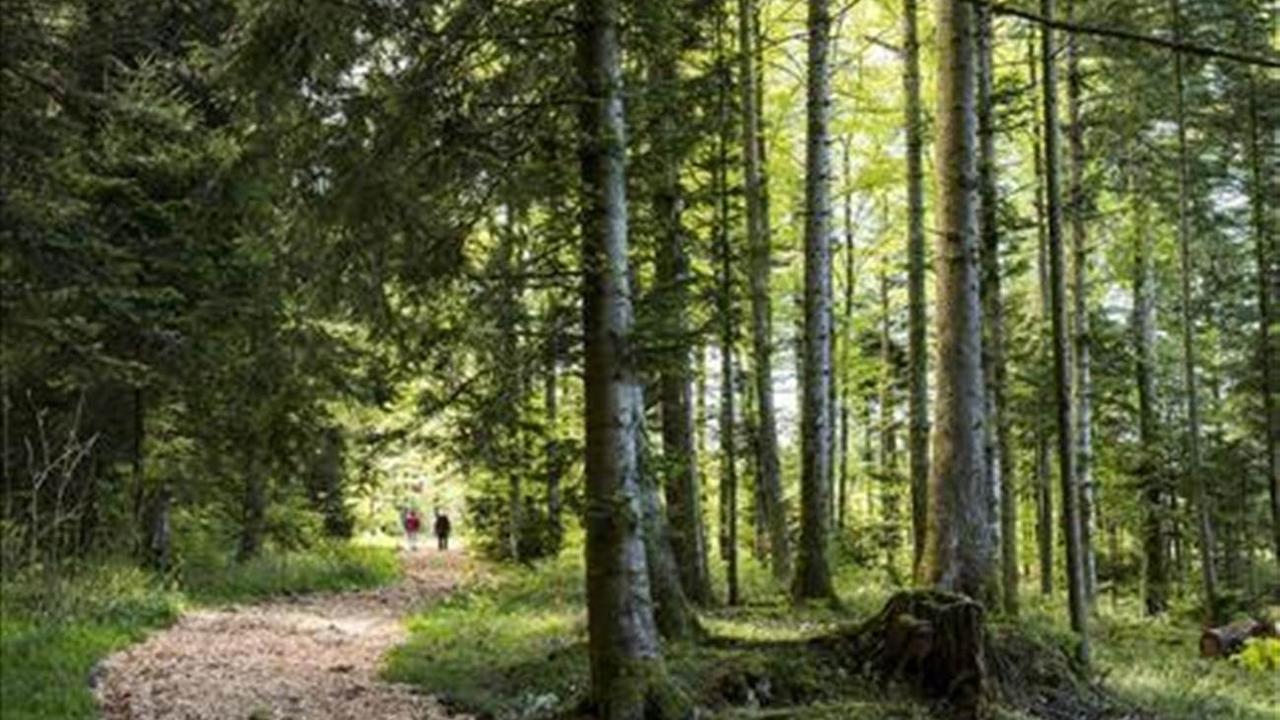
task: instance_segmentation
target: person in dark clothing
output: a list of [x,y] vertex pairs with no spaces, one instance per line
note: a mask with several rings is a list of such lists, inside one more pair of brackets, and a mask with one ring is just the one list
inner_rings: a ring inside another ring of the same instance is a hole
[[434,529],[438,542],[438,549],[442,551],[448,550],[448,541],[451,530],[451,523],[447,515],[442,513],[437,512]]

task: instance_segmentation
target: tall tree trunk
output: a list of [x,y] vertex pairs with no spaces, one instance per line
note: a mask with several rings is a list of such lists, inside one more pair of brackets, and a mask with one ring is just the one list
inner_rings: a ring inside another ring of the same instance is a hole
[[708,345],[704,342],[698,342],[692,354],[695,366],[693,371],[694,381],[694,432],[695,436],[694,453],[695,457],[702,457],[706,450],[707,445],[708,407],[707,357]]
[[[842,338],[842,371],[846,372],[853,355],[853,343],[854,257],[854,225],[852,207],[852,180],[850,164],[850,144],[846,141],[843,145],[844,225],[845,234],[844,261],[844,308]],[[848,510],[850,417],[850,383],[844,381],[840,388],[840,428],[839,433],[840,459],[837,495],[837,527],[843,530],[846,526],[846,514]]]
[[801,451],[802,455],[800,543],[792,592],[797,599],[833,597],[834,593],[827,556],[829,539],[830,419],[828,386],[831,380],[830,331],[832,291],[831,286],[829,168],[829,117],[830,85],[829,66],[830,18],[827,0],[809,0],[808,31],[807,126],[805,189],[806,206],[805,227],[803,377],[801,404]]
[[721,461],[721,491],[725,498],[726,512],[725,554],[726,570],[727,601],[728,605],[738,605],[740,600],[738,569],[738,482],[736,464],[735,401],[735,376],[733,364],[733,344],[735,331],[731,320],[726,320],[722,335],[725,342],[721,359],[722,391],[720,429]]
[[722,4],[715,12],[716,67],[719,81],[717,91],[717,160],[714,177],[716,200],[716,237],[720,263],[718,303],[721,336],[720,341],[720,412],[719,422],[721,519],[724,528],[722,546],[726,569],[727,603],[734,606],[740,602],[738,568],[738,495],[736,415],[736,400],[737,386],[734,362],[734,351],[737,340],[733,253],[729,235],[728,149],[730,132],[728,95],[731,78],[724,47],[724,13]]
[[772,386],[772,353],[770,285],[771,253],[763,169],[759,75],[755,64],[759,39],[755,0],[739,0],[739,52],[743,137],[744,186],[749,256],[749,285],[751,300],[753,367],[757,416],[756,427],[758,459],[757,482],[760,486],[769,532],[770,559],[774,577],[784,583],[791,575],[790,551],[780,473],[776,419]]
[[736,463],[735,395],[736,389],[733,355],[736,333],[733,320],[732,297],[731,253],[726,230],[720,231],[722,313],[721,384],[720,432],[721,470],[720,480],[724,506],[725,538],[724,554],[726,566],[727,604],[736,605],[740,602],[739,589],[737,536],[738,504],[738,481]]
[[907,179],[908,347],[909,443],[913,554],[913,576],[919,578],[920,563],[924,547],[929,481],[928,354],[925,300],[925,250],[923,168],[923,131],[920,80],[917,0],[903,0],[904,74]]
[[[501,292],[502,300],[498,321],[501,332],[499,346],[502,358],[511,359],[520,357],[519,343],[522,308],[523,283],[519,279],[522,274],[522,249],[519,242],[518,213],[514,206],[507,204],[502,225],[499,229],[498,266],[505,277],[516,278],[504,284]],[[511,460],[510,448],[500,445],[500,462],[508,482],[508,506],[507,547],[508,556],[518,563],[522,558],[521,543],[525,528],[523,488],[523,472]],[[500,380],[503,400],[513,411],[514,426],[512,433],[517,448],[523,444],[519,410],[525,396],[522,364],[509,362],[501,365]]]
[[992,476],[992,496],[998,505],[992,517],[998,517],[1000,526],[1002,606],[1007,613],[1016,614],[1018,610],[1018,584],[1019,580],[1017,522],[1018,511],[1013,459],[1009,439],[1009,425],[1005,393],[1007,371],[1004,346],[1004,327],[996,165],[995,129],[992,91],[994,81],[992,23],[990,9],[984,5],[976,7],[978,69],[979,181],[982,276],[981,293],[983,306],[984,358],[988,419],[988,471]]
[[685,594],[672,540],[672,535],[667,516],[659,499],[659,491],[652,467],[649,437],[645,429],[644,392],[639,386],[636,391],[639,397],[635,403],[641,412],[636,421],[638,450],[637,456],[640,499],[646,560],[654,617],[660,635],[669,640],[687,639],[696,635],[699,631],[693,609]]
[[[1076,473],[1081,502],[1081,538],[1084,566],[1084,589],[1087,602],[1091,605],[1095,602],[1097,577],[1096,558],[1093,546],[1094,524],[1094,491],[1092,473],[1092,404],[1091,349],[1089,310],[1089,255],[1085,219],[1087,204],[1084,187],[1084,129],[1081,111],[1082,83],[1077,35],[1069,33],[1067,37],[1066,54],[1068,79],[1068,139],[1070,162],[1068,200],[1071,216],[1073,271],[1072,293],[1073,297],[1075,368]],[[1074,22],[1075,0],[1067,0],[1067,23]]]
[[[1047,26],[1042,29],[1041,64],[1043,80],[1043,107],[1047,225],[1052,317],[1053,351],[1058,441],[1058,452],[1067,561],[1067,582],[1071,627],[1079,635],[1078,658],[1087,665],[1089,652],[1079,496],[1074,469],[1075,453],[1072,422],[1070,350],[1066,290],[1065,253],[1062,240],[1059,173],[1059,126],[1057,104],[1057,70],[1055,62],[1056,46],[1053,29]],[[1050,20],[1054,15],[1054,0],[1041,0],[1041,15]]]
[[343,490],[344,441],[342,431],[336,425],[325,429],[321,442],[321,451],[317,469],[319,473],[320,509],[324,518],[324,529],[327,536],[335,538],[350,538],[352,531],[352,519],[347,506]]
[[148,566],[161,573],[169,571],[172,565],[171,522],[172,491],[169,482],[163,482],[157,489],[149,503],[147,530],[147,558]]
[[546,505],[547,516],[555,547],[559,549],[563,536],[562,508],[563,504],[562,485],[563,465],[558,433],[559,411],[558,365],[560,350],[560,326],[558,306],[553,303],[548,312],[549,321],[544,380],[544,407],[546,415],[546,468],[547,472]]
[[265,469],[252,457],[246,465],[248,474],[245,480],[242,523],[237,558],[241,562],[249,560],[257,556],[261,551],[265,529],[266,497],[266,482]]
[[[1181,53],[1174,54],[1175,107],[1178,144],[1178,186],[1177,231],[1181,273],[1181,290],[1184,387],[1187,417],[1188,466],[1186,478],[1195,498],[1205,608],[1211,621],[1217,619],[1218,578],[1214,554],[1214,532],[1210,502],[1202,469],[1200,440],[1201,430],[1196,368],[1196,342],[1192,303],[1191,276],[1193,269],[1190,249],[1188,156],[1183,79],[1183,58]],[[1175,39],[1180,42],[1182,33],[1180,0],[1171,0]]]
[[1261,122],[1255,77],[1251,75],[1249,104],[1250,118],[1250,158],[1252,182],[1251,197],[1258,277],[1259,341],[1258,351],[1262,382],[1268,468],[1268,487],[1272,518],[1272,528],[1275,560],[1280,565],[1280,407],[1277,365],[1278,361],[1274,340],[1271,336],[1272,302],[1280,291],[1280,276],[1274,265],[1274,249],[1268,226],[1268,184],[1263,169],[1263,147],[1259,129]]
[[671,696],[653,612],[643,531],[637,438],[639,388],[632,365],[632,301],[629,283],[625,164],[626,148],[619,32],[621,13],[618,0],[578,0],[578,69],[583,100],[579,120],[581,137],[583,317],[584,353],[587,601],[592,698],[596,715],[604,720],[643,720],[666,707],[653,701]]
[[882,523],[883,531],[882,538],[885,555],[885,568],[892,584],[896,586],[901,584],[896,561],[899,541],[898,526],[900,522],[897,485],[898,477],[897,442],[893,392],[894,376],[889,296],[890,282],[888,273],[882,265],[879,278],[880,312],[880,346],[881,360],[878,406],[880,411],[880,455]]
[[[688,319],[690,270],[685,248],[686,239],[682,221],[683,192],[680,183],[681,162],[675,107],[679,104],[675,97],[680,81],[675,51],[659,52],[651,68],[650,83],[652,93],[661,98],[656,147],[659,157],[659,182],[654,200],[655,212],[660,224],[662,240],[656,268],[666,339],[675,350],[662,359],[659,383],[660,391],[664,464],[669,473],[664,487],[673,542],[686,595],[694,603],[707,604],[712,598],[701,509],[694,431]],[[663,17],[664,22],[674,22],[679,18]],[[671,44],[671,39],[664,36],[662,44]]]
[[[1039,403],[1035,414],[1036,530],[1041,594],[1047,596],[1053,593],[1054,575],[1053,508],[1051,478],[1050,433],[1046,407],[1051,403],[1048,391],[1050,383],[1042,381],[1038,389]],[[1044,329],[1049,311],[1048,246],[1045,217],[1044,158],[1041,133],[1035,133],[1033,160],[1036,192],[1034,204],[1036,219],[1037,240],[1038,334],[1041,339],[1039,355],[1043,361],[1048,359],[1049,349]],[[1029,74],[1033,88],[1037,86],[1037,56],[1035,35],[1030,35],[1028,41]],[[1042,125],[1039,112],[1033,110],[1037,127]]]
[[758,562],[765,563],[768,557],[770,527],[768,522],[767,501],[761,481],[760,461],[761,455],[758,449],[759,435],[756,420],[758,416],[755,404],[755,395],[752,382],[744,382],[743,387],[744,405],[742,415],[742,425],[748,448],[747,457],[751,480],[753,537],[752,548],[753,555]]
[[972,5],[965,0],[937,0],[937,34],[939,51],[936,162],[937,209],[936,272],[937,383],[928,515],[922,575],[930,584],[987,601],[995,600],[997,540],[993,535],[985,495],[986,474],[983,451],[985,418],[978,266],[976,127]]
[[837,445],[838,435],[838,418],[839,378],[841,365],[838,353],[835,277],[835,233],[832,229],[828,243],[829,271],[828,285],[830,290],[828,302],[828,367],[829,381],[827,385],[827,398],[826,443],[828,456],[826,466],[826,477],[824,482],[827,499],[827,526],[830,532],[835,527],[836,517],[835,483],[839,449]]
[[1147,615],[1161,614],[1167,610],[1169,589],[1167,538],[1164,528],[1164,516],[1168,512],[1157,461],[1157,430],[1155,412],[1155,375],[1157,364],[1155,348],[1155,290],[1152,252],[1145,199],[1138,192],[1135,196],[1134,307],[1134,338],[1137,348],[1136,376],[1137,380],[1139,421],[1139,471],[1143,500],[1142,530],[1145,572],[1144,602]]

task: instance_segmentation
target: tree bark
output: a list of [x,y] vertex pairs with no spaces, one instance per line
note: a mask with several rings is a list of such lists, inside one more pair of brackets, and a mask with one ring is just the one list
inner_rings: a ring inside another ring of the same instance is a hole
[[1260,128],[1261,120],[1257,97],[1256,81],[1251,74],[1249,103],[1250,129],[1251,198],[1258,278],[1259,336],[1258,354],[1261,373],[1268,468],[1268,483],[1275,561],[1280,565],[1280,408],[1277,363],[1275,343],[1271,336],[1272,304],[1280,286],[1280,275],[1274,267],[1274,249],[1268,226],[1268,184],[1263,169],[1264,156]]
[[717,251],[720,259],[718,305],[720,325],[720,404],[719,435],[721,459],[720,472],[721,517],[724,529],[721,549],[725,562],[728,605],[737,605],[740,601],[738,569],[738,495],[736,413],[737,384],[734,363],[734,350],[737,340],[733,254],[729,236],[728,137],[729,130],[728,107],[729,68],[725,63],[723,6],[715,12],[716,57],[719,80],[717,100],[717,161],[715,172]]
[[637,388],[639,396],[636,402],[641,413],[636,422],[638,429],[638,473],[646,562],[655,621],[660,635],[667,640],[680,640],[695,636],[699,629],[693,610],[685,594],[673,545],[669,522],[659,497],[659,492],[652,468],[650,447],[643,410],[645,406],[643,389]]
[[559,307],[553,303],[548,312],[548,333],[544,382],[544,404],[546,428],[546,468],[547,472],[546,507],[548,523],[557,550],[563,538],[563,528],[562,511],[563,501],[561,485],[563,470],[558,430],[559,420],[559,395],[558,368],[560,349]]
[[1155,412],[1155,375],[1157,364],[1155,349],[1155,309],[1153,260],[1145,200],[1139,195],[1135,196],[1134,307],[1134,338],[1137,349],[1136,375],[1138,392],[1139,436],[1139,472],[1143,501],[1142,531],[1145,571],[1144,604],[1148,616],[1167,611],[1169,588],[1167,544],[1164,519],[1167,508],[1156,459],[1158,442]]
[[[1054,546],[1053,537],[1053,508],[1050,472],[1050,436],[1046,408],[1051,402],[1048,391],[1049,383],[1041,381],[1038,393],[1040,402],[1035,414],[1035,439],[1036,503],[1037,517],[1036,530],[1041,594],[1047,596],[1053,593],[1054,578],[1053,573]],[[1035,133],[1033,160],[1036,193],[1034,203],[1037,233],[1038,317],[1037,327],[1041,339],[1039,356],[1046,361],[1049,354],[1044,330],[1045,320],[1049,313],[1049,291],[1046,224],[1045,217],[1044,158],[1041,134]],[[1032,34],[1028,40],[1029,75],[1033,88],[1038,86],[1036,39]],[[1037,126],[1042,125],[1039,112],[1034,111]]]
[[792,591],[795,599],[828,598],[835,595],[828,563],[829,524],[830,436],[828,425],[831,419],[829,385],[831,378],[830,333],[832,291],[830,254],[829,131],[830,75],[829,70],[830,15],[827,0],[809,0],[808,21],[807,131],[805,188],[806,206],[805,227],[803,377],[801,404],[801,449],[802,457],[800,542]]
[[[1079,501],[1079,489],[1076,484],[1071,397],[1070,352],[1067,321],[1065,256],[1062,238],[1059,180],[1059,126],[1057,104],[1057,70],[1055,62],[1056,46],[1052,28],[1042,30],[1041,66],[1044,85],[1043,106],[1047,226],[1050,284],[1059,465],[1067,562],[1067,583],[1071,628],[1080,636],[1076,654],[1081,662],[1088,664],[1089,648]],[[1041,12],[1047,18],[1054,17],[1054,0],[1041,0]]]
[[[660,391],[664,464],[668,474],[664,487],[673,545],[679,564],[682,584],[688,598],[698,604],[707,605],[712,598],[701,509],[693,412],[688,319],[690,269],[685,247],[686,239],[682,221],[683,193],[680,183],[681,159],[677,146],[676,107],[679,103],[671,99],[681,81],[673,49],[660,52],[650,69],[651,93],[660,98],[656,147],[660,166],[658,187],[654,199],[655,214],[659,221],[662,240],[656,266],[666,342],[674,349],[662,361],[659,382]],[[672,44],[669,38],[661,37],[662,44]],[[662,18],[669,23],[678,18]]]
[[242,562],[249,560],[257,556],[261,550],[265,528],[266,496],[266,483],[265,470],[252,460],[246,464],[248,472],[245,480],[242,524],[237,559]]
[[779,465],[777,432],[772,383],[771,299],[770,290],[771,253],[763,169],[760,109],[759,73],[755,62],[759,40],[755,0],[739,0],[739,52],[743,137],[744,186],[749,254],[749,287],[751,299],[753,364],[757,417],[758,476],[769,533],[770,560],[774,577],[785,583],[791,575],[791,560]]
[[[721,407],[720,430],[721,460],[721,490],[726,508],[725,556],[726,568],[727,603],[732,606],[740,603],[738,570],[737,529],[738,514],[735,427],[735,375],[733,365],[733,346],[735,331],[731,318],[723,321],[722,334],[723,346],[721,356]],[[729,261],[725,260],[722,271],[727,277]],[[726,294],[730,289],[727,282],[723,290]],[[728,250],[726,240],[725,253],[727,258]]]
[[[508,361],[500,365],[501,396],[508,407],[512,409],[513,425],[509,430],[517,446],[521,445],[520,408],[525,395],[522,364],[513,361],[520,356],[519,342],[523,288],[521,249],[519,245],[517,210],[511,205],[506,205],[502,225],[498,228],[499,240],[497,264],[503,274],[514,279],[504,283],[501,291],[502,303],[498,313],[498,322],[501,334],[498,346],[501,357]],[[510,559],[518,563],[522,557],[521,541],[525,529],[523,487],[523,471],[510,461],[507,447],[500,446],[500,466],[507,475],[508,497],[507,553]]]
[[342,432],[337,426],[331,426],[324,430],[321,440],[321,450],[317,469],[319,473],[320,509],[324,518],[324,529],[327,536],[334,538],[350,538],[353,527],[352,519],[348,510],[343,490],[343,472],[344,442]]
[[[1081,103],[1082,84],[1077,36],[1068,33],[1066,49],[1068,81],[1068,139],[1070,162],[1068,200],[1071,216],[1073,271],[1075,378],[1076,483],[1080,493],[1081,537],[1084,566],[1084,591],[1087,602],[1091,605],[1095,602],[1097,577],[1096,558],[1093,546],[1094,524],[1094,491],[1092,473],[1092,398],[1091,351],[1089,308],[1089,253],[1085,215],[1087,204],[1084,186],[1085,147]],[[1075,0],[1067,0],[1066,13],[1068,23],[1074,20]]]
[[992,517],[999,517],[1002,605],[1007,614],[1017,614],[1019,585],[1017,521],[1018,509],[1005,394],[1007,372],[1006,368],[998,206],[999,199],[996,172],[995,122],[992,92],[994,80],[992,24],[990,10],[985,6],[977,6],[978,95],[980,227],[982,242],[980,255],[982,262],[981,293],[983,307],[984,357],[988,420],[987,454],[988,470],[992,478],[991,495],[997,506]]
[[923,150],[923,127],[921,103],[917,0],[903,0],[904,75],[907,182],[908,233],[907,238],[908,289],[908,382],[910,479],[912,515],[913,575],[918,578],[925,540],[929,475],[929,436],[927,319],[925,305],[925,258]]
[[882,266],[879,276],[880,316],[880,370],[878,403],[880,414],[880,457],[882,542],[885,555],[885,569],[891,583],[896,586],[901,584],[896,562],[899,540],[898,526],[900,522],[897,485],[898,475],[897,441],[893,391],[894,377],[891,328],[891,313],[889,301],[890,282],[887,270]]
[[665,711],[672,696],[661,652],[651,599],[643,530],[637,438],[640,417],[639,388],[635,374],[632,341],[633,315],[629,282],[625,163],[626,148],[619,27],[621,12],[618,0],[578,0],[577,54],[582,100],[579,121],[581,137],[583,317],[584,351],[587,607],[593,705],[601,720],[640,720]]
[[[1187,481],[1192,490],[1196,505],[1197,531],[1200,548],[1202,580],[1206,611],[1212,621],[1217,615],[1218,580],[1214,554],[1214,532],[1210,502],[1201,465],[1201,431],[1197,375],[1196,343],[1191,288],[1192,261],[1190,250],[1188,153],[1187,146],[1182,54],[1174,53],[1175,107],[1178,144],[1178,187],[1177,230],[1181,275],[1181,302],[1184,386],[1187,420],[1188,465]],[[1175,37],[1180,43],[1182,30],[1180,0],[1171,0]]]
[[922,576],[933,586],[989,601],[995,586],[997,549],[984,493],[986,474],[983,449],[985,419],[978,262],[975,82],[972,5],[965,0],[937,0],[938,74],[937,172],[936,317],[937,341],[936,400],[928,518]]
[[[852,356],[854,284],[854,225],[852,207],[852,178],[850,166],[850,144],[845,141],[843,156],[844,212],[845,247],[844,252],[844,311],[842,337],[842,371],[846,373]],[[837,493],[837,510],[836,517],[837,527],[842,530],[846,527],[846,514],[848,510],[850,417],[850,399],[849,382],[842,382],[840,389],[840,427],[839,434],[840,460]]]

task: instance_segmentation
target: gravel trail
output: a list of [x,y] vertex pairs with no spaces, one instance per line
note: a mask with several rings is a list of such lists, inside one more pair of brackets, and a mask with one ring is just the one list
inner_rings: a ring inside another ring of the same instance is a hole
[[409,686],[389,683],[377,678],[382,657],[406,637],[402,619],[418,605],[451,592],[464,577],[468,564],[461,551],[401,553],[405,576],[400,582],[384,588],[347,593],[309,595],[254,604],[191,611],[171,627],[106,659],[95,674],[97,696],[105,720],[441,720],[448,716],[435,698],[414,692]]

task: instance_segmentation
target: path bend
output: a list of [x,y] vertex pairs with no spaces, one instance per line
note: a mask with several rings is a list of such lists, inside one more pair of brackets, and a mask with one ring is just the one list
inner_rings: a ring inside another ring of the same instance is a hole
[[448,715],[435,699],[408,686],[384,681],[377,676],[384,655],[407,637],[403,618],[421,604],[448,594],[462,581],[469,563],[461,551],[401,553],[404,572],[401,581],[383,588],[343,593],[307,595],[252,604],[191,611],[170,627],[106,659],[100,668],[95,692],[105,720],[441,720]]

